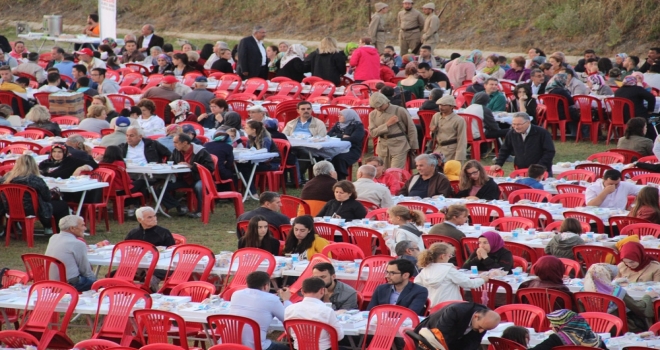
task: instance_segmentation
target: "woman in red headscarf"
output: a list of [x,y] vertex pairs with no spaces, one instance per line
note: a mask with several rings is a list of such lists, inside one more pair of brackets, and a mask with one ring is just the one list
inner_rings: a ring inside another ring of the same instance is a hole
[[483,233],[478,239],[479,244],[477,249],[472,252],[462,268],[470,270],[472,266],[477,266],[479,271],[487,271],[500,268],[505,271],[510,273],[513,267],[513,255],[508,249],[504,248],[504,242],[501,236],[497,232],[489,231]]
[[539,259],[534,266],[534,272],[538,279],[534,279],[523,283],[519,286],[519,289],[528,288],[537,288],[554,289],[569,294],[571,294],[570,290],[563,284],[563,273],[565,269],[563,263],[555,256],[547,255],[549,256],[544,256]]
[[618,273],[617,278],[627,278],[629,282],[637,282],[660,281],[660,262],[653,260],[644,250],[643,245],[637,242],[630,242],[622,246],[620,251],[621,263],[618,264]]

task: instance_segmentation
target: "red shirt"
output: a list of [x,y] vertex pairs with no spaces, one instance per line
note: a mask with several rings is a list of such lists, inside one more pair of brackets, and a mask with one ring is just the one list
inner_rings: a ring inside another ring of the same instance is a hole
[[[190,143],[188,151],[182,152],[183,157],[185,162],[192,165],[192,160],[194,152],[193,151],[193,145],[191,144]],[[186,182],[191,183],[193,182],[193,178],[192,173],[184,173],[183,178]]]
[[392,195],[397,195],[398,191],[402,188],[402,184],[396,177],[391,174],[387,174],[383,173],[383,175],[379,178],[374,178],[374,182],[380,183],[386,185],[389,189]]
[[[113,183],[113,187],[115,191],[123,191],[124,189],[122,185],[121,176],[121,174],[115,174],[115,177]],[[126,166],[124,161],[120,160],[117,160],[109,164],[119,167],[118,168],[122,171],[125,171]],[[129,184],[129,188],[132,188],[133,186],[130,182]]]

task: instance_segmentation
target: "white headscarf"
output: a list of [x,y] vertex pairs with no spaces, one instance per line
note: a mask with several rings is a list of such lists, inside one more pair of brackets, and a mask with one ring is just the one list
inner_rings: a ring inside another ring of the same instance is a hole
[[285,54],[282,58],[280,63],[280,67],[284,67],[288,62],[295,58],[299,58],[304,61],[305,54],[307,50],[307,49],[304,45],[300,44],[294,44],[290,46]]

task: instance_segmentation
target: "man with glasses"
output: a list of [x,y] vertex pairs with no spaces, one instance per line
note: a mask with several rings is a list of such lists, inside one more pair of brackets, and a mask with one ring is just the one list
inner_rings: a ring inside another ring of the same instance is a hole
[[92,81],[98,84],[97,91],[101,94],[107,95],[108,94],[115,94],[119,92],[120,87],[118,83],[110,79],[105,79],[106,69],[102,68],[94,68],[90,74]]
[[533,96],[537,96],[545,93],[545,90],[547,83],[545,79],[545,76],[542,70],[538,68],[534,68],[531,72],[529,84]]
[[552,178],[552,168],[555,151],[554,143],[550,134],[546,129],[532,124],[529,115],[523,112],[514,113],[511,130],[507,134],[494,165],[489,168],[493,171],[501,169],[501,166],[507,161],[508,157],[515,154],[514,164],[518,169],[527,168],[533,164],[537,164],[545,166],[548,172],[548,176]]
[[[312,106],[310,102],[302,101],[297,104],[297,110],[299,117],[292,120],[287,123],[283,131],[283,132],[287,137],[296,136],[307,137],[325,137],[327,133],[326,126],[322,121],[312,116]],[[300,169],[300,173],[304,175],[311,163],[310,155],[307,149],[303,147],[294,147],[290,150],[296,155],[299,160]]]
[[249,117],[249,121],[250,120],[258,121],[264,123],[267,121],[272,119],[270,118],[266,115],[267,111],[265,108],[260,105],[255,105],[253,106],[252,106],[247,109]]
[[423,315],[425,311],[425,307],[428,296],[428,290],[424,287],[413,283],[409,280],[415,272],[415,266],[411,261],[404,259],[397,259],[389,262],[388,263],[385,279],[387,283],[377,287],[367,308],[369,310],[378,305],[399,305],[410,309],[419,315]]
[[417,243],[408,240],[404,240],[397,243],[395,247],[395,252],[397,256],[397,259],[404,259],[412,262],[415,269],[414,273],[411,277],[416,277],[419,272],[417,265],[417,258],[420,252],[420,249]]

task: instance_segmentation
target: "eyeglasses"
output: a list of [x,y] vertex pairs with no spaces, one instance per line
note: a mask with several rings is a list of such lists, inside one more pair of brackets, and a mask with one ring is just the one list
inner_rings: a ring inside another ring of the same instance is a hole
[[421,249],[418,247],[410,247],[409,249],[416,251],[418,251]]
[[397,275],[402,273],[400,272],[390,271],[386,271],[385,274],[388,275]]
[[479,174],[479,170],[472,172],[467,172],[467,175],[472,176],[478,174]]
[[523,126],[527,124],[529,122],[527,121],[523,122],[525,123],[512,123],[511,125],[515,127],[519,126]]

